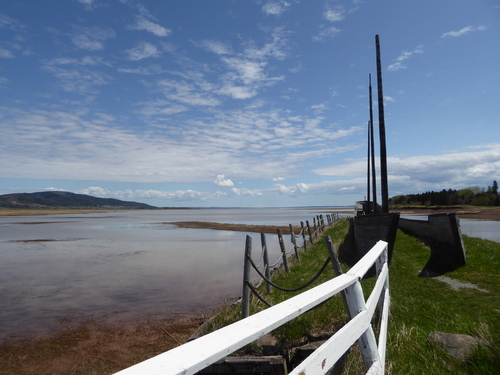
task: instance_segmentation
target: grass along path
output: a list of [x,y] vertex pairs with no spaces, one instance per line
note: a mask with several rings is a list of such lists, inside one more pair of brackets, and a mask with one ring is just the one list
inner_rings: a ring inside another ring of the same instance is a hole
[[[500,366],[500,243],[463,236],[468,258],[468,265],[446,275],[453,280],[473,284],[484,291],[467,288],[457,290],[437,278],[421,278],[417,276],[428,260],[430,253],[429,249],[415,238],[398,231],[390,272],[391,311],[387,347],[386,374],[494,374]],[[304,314],[274,332],[286,352],[287,348],[306,343],[312,336],[324,334],[331,335],[349,320],[339,294],[322,306]],[[325,243],[321,239],[307,253],[301,253],[300,265],[291,257],[290,275],[281,270],[273,275],[273,282],[287,288],[293,288],[310,279],[323,264],[327,256]],[[487,340],[489,346],[476,351],[468,362],[462,362],[449,355],[442,347],[427,340],[428,334],[434,331],[480,336]],[[238,320],[241,313],[241,305],[224,308],[207,326],[207,331],[214,330]],[[356,345],[349,351],[341,374],[364,374],[365,370],[359,350]],[[330,236],[336,247],[342,242],[348,228],[348,220],[342,220],[322,235]],[[269,302],[276,304],[298,293],[287,293],[276,290],[266,296],[261,286],[262,293]],[[267,307],[254,297],[251,303],[251,315]],[[311,287],[334,277],[333,272],[329,266],[326,271]],[[368,296],[374,284],[374,279],[362,280],[364,292]],[[254,344],[246,348],[247,353],[258,354],[260,349]],[[343,265],[345,272],[348,267]]]

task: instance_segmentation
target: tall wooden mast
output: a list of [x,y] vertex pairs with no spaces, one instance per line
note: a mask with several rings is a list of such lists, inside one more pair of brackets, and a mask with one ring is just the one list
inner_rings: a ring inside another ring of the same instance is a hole
[[370,136],[371,148],[370,146],[371,154],[371,170],[372,178],[373,200],[373,214],[377,213],[377,197],[376,180],[375,157],[374,135],[373,116],[373,106],[372,93],[371,74],[369,74],[369,99],[370,121],[369,125],[370,131]]
[[386,138],[384,114],[383,92],[382,85],[382,75],[380,51],[379,35],[376,35],[376,49],[377,71],[378,100],[379,122],[380,146],[381,183],[382,207],[382,213],[389,213],[388,194],[388,187],[387,164]]

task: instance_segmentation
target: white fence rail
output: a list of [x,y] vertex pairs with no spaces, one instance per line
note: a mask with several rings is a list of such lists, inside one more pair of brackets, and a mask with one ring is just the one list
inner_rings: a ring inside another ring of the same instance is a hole
[[[194,374],[318,305],[344,290],[351,320],[319,348],[294,369],[291,374],[305,373],[310,375],[327,373],[337,361],[354,343],[358,341],[369,374],[383,374],[385,366],[385,353],[389,305],[390,303],[387,258],[387,242],[379,241],[363,258],[346,273],[328,281],[290,299],[195,340],[116,373],[120,375]],[[365,303],[360,281],[373,265],[377,268],[378,279],[368,300]],[[382,307],[379,339],[377,344],[371,323],[377,304]]]

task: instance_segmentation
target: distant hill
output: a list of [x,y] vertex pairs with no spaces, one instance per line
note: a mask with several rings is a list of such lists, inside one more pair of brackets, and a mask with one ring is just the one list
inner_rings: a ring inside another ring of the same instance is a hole
[[142,203],[132,202],[109,198],[100,198],[81,194],[77,194],[63,191],[47,191],[49,192],[25,193],[20,193],[0,195],[0,207],[14,209],[34,209],[65,208],[105,209],[156,209],[157,207],[152,206]]

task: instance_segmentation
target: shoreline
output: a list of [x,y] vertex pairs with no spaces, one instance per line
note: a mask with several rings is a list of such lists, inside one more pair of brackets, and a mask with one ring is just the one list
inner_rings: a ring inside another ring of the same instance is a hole
[[408,207],[394,208],[390,210],[392,213],[409,214],[430,214],[457,213],[458,218],[483,220],[500,221],[500,207],[496,206],[489,207],[469,206],[454,206],[452,207]]

